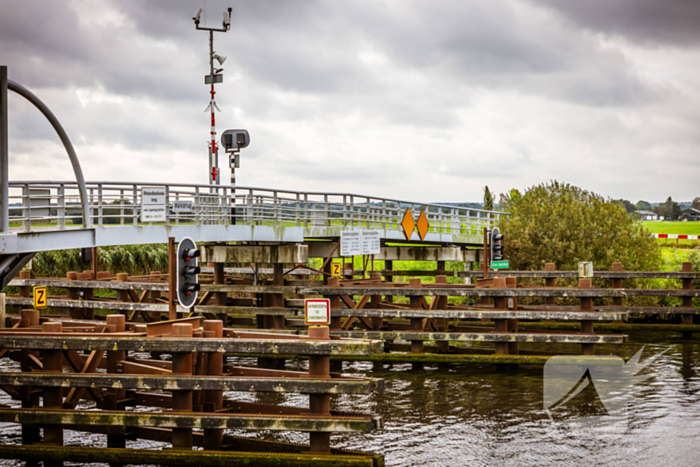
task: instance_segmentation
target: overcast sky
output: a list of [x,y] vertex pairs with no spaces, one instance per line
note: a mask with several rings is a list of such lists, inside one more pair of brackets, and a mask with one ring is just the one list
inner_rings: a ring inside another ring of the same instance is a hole
[[[206,25],[220,27],[223,10],[233,6],[232,31],[215,34],[215,50],[226,57],[223,85],[217,85],[217,129],[246,128],[251,132],[251,145],[242,152],[238,185],[310,191],[347,192],[421,201],[481,201],[485,184],[498,193],[556,179],[615,198],[684,201],[700,195],[700,2],[687,0],[377,1],[90,0],[78,1],[0,0],[0,64],[8,65],[10,78],[33,90],[58,116],[74,143],[87,180],[207,183],[208,91],[203,78],[208,72],[208,34],[195,29],[191,18],[196,8],[205,6]],[[69,162],[54,132],[31,105],[13,94],[10,104],[10,179],[72,180]],[[229,179],[228,165],[223,161],[224,181]]]

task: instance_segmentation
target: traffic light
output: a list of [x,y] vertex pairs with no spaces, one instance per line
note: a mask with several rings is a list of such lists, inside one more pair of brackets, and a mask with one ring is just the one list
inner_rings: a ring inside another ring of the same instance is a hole
[[504,259],[503,252],[503,246],[502,241],[504,237],[500,232],[498,228],[494,227],[491,232],[490,239],[490,262],[496,261],[500,261]]
[[250,136],[247,130],[241,129],[239,130],[227,130],[222,133],[221,142],[227,153],[237,152],[241,149],[248,147],[250,143]]
[[198,265],[198,259],[201,254],[193,240],[189,237],[185,237],[179,242],[177,253],[177,297],[180,305],[186,308],[190,308],[195,304],[200,286],[198,283],[198,275],[201,271]]

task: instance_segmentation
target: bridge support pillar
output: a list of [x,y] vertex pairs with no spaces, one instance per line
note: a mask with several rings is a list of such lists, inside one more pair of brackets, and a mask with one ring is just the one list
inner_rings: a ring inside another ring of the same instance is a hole
[[[285,319],[284,315],[264,315],[263,320],[264,328],[280,330],[285,328]],[[284,263],[273,263],[273,278],[270,285],[277,286],[284,286]],[[258,358],[259,366],[265,368],[284,369],[286,364],[285,359],[280,359]],[[284,307],[284,294],[265,294],[263,298],[266,301],[265,306],[272,307]]]
[[[213,263],[214,269],[214,283],[218,285],[225,285],[224,263]],[[215,292],[215,304],[219,306],[226,306],[227,302],[227,292]],[[226,313],[217,313],[216,318],[222,322],[223,327],[227,327],[226,326],[228,322]]]
[[[125,400],[126,393],[124,389],[107,389],[104,401],[104,409],[109,410],[125,410]],[[126,431],[124,426],[111,426],[107,428],[107,448],[126,448]],[[107,351],[107,373],[114,374],[119,374],[120,362],[126,359],[126,352],[122,351]],[[125,332],[126,316],[120,314],[107,316],[106,322],[111,332]],[[121,464],[109,464],[113,467],[123,465]]]
[[[581,334],[593,334],[594,332],[593,321],[589,320],[581,320]],[[588,297],[582,297],[580,300],[580,307],[581,311],[593,311],[593,299]],[[581,344],[583,355],[595,355],[594,344]],[[592,288],[592,280],[589,278],[581,278],[579,281],[579,288]]]
[[[150,302],[154,304],[158,303],[158,302],[161,297],[161,291],[150,291]],[[161,271],[150,271],[150,282],[161,282]],[[161,320],[161,315],[159,311],[154,312],[149,312],[149,316],[150,320],[156,322]]]
[[[341,309],[341,301],[339,296],[335,295],[324,295],[324,298],[329,298],[331,310],[337,309]],[[341,317],[331,317],[330,331],[338,331],[342,330]],[[330,371],[335,372],[342,372],[343,368],[343,364],[342,360],[332,360],[330,363]],[[337,277],[329,277],[327,286],[332,287],[338,287],[340,284],[340,279]]]
[[[682,303],[681,308],[693,308],[692,297],[688,296],[689,297],[682,297]],[[683,278],[682,281],[682,290],[692,290],[693,288],[692,282],[693,280],[689,278],[687,279]],[[693,314],[683,314],[682,317],[682,324],[687,325],[693,325]],[[683,262],[681,272],[692,272],[692,262]],[[683,332],[682,335],[683,339],[692,339],[692,332]]]
[[[410,318],[411,332],[424,332],[423,327],[423,318]],[[411,353],[424,353],[424,344],[422,340],[411,340]],[[421,309],[424,298],[419,296],[410,296],[410,309]],[[418,288],[422,287],[422,280],[419,278],[411,278],[409,281],[409,288]],[[412,370],[424,370],[424,364],[420,362],[412,363]]]

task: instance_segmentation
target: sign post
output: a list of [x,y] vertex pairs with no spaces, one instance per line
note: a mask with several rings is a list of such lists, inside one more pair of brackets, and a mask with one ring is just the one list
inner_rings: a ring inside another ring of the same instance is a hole
[[[305,323],[309,325],[308,334],[308,339],[316,341],[330,341],[330,331],[329,326],[331,319],[331,308],[329,299],[305,299]],[[330,378],[330,355],[309,355],[309,377],[314,378],[326,379]],[[309,394],[309,414],[330,414],[330,396],[323,394]],[[310,450],[329,452],[330,438],[327,433],[312,433],[310,435]]]
[[499,261],[492,261],[491,264],[491,268],[495,270],[505,269],[509,269],[509,261],[507,260],[501,260]]

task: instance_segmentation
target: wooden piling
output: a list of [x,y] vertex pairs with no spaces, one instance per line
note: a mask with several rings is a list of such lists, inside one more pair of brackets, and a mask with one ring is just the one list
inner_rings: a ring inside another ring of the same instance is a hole
[[[693,288],[692,282],[693,282],[692,278],[682,278],[682,290],[692,290]],[[693,325],[693,314],[682,314],[682,325]],[[681,308],[692,308],[692,297],[682,297],[682,301]],[[682,265],[681,272],[692,272],[692,262],[683,262]],[[692,339],[692,332],[683,332],[681,336],[685,339]]]
[[[221,450],[223,442],[223,429],[204,429],[204,450]],[[204,408],[205,412],[216,412],[223,409],[223,391],[205,391],[204,396]],[[208,353],[207,368],[206,374],[210,376],[219,376],[223,374],[223,354],[218,352]],[[211,336],[207,335],[204,337],[223,338],[223,322],[219,320],[204,320],[203,327],[205,333],[211,333]]]
[[[106,391],[104,403],[104,408],[108,410],[123,410],[125,407],[125,389],[110,389]],[[112,426],[107,428],[107,446],[110,448],[126,448],[126,443],[125,428],[122,426]],[[107,373],[118,374],[120,363],[126,359],[126,352],[113,350],[107,352]],[[126,317],[121,314],[108,315],[106,321],[107,325],[113,328],[113,332],[125,332],[125,327]]]
[[[432,320],[438,332],[447,332],[447,319],[443,318],[436,318]],[[435,297],[436,303],[435,310],[447,309],[448,297]],[[436,342],[438,353],[449,353],[449,341],[441,340]],[[435,278],[435,284],[447,284],[447,275],[437,275]],[[444,269],[444,261],[438,263],[438,269]]]
[[[556,287],[556,278],[545,278],[545,287]],[[545,305],[552,306],[556,305],[556,301],[555,297],[546,297],[545,300]],[[545,271],[555,271],[556,267],[555,263],[545,263]]]
[[[413,332],[423,332],[423,318],[410,318],[410,330]],[[410,296],[409,299],[410,302],[409,309],[423,309],[422,304],[425,300],[424,297],[416,296]],[[422,340],[410,340],[411,349],[411,353],[424,353],[424,344]],[[414,288],[418,288],[422,287],[422,280],[419,278],[409,278],[409,287]],[[411,364],[413,370],[420,370],[424,369],[423,363],[415,362]]]
[[[161,296],[161,292],[155,290],[150,292],[150,303],[159,303]],[[161,271],[150,271],[150,281],[152,282],[159,283],[161,280]],[[157,311],[151,311],[148,315],[151,321],[156,322],[161,320],[161,313]]]
[[[518,333],[518,319],[507,319],[506,322],[507,332],[512,333]],[[519,355],[519,343],[515,342],[509,342],[508,345],[508,355]],[[506,288],[517,288],[517,278],[513,277],[505,277],[505,284]],[[518,307],[518,301],[517,297],[512,297],[506,300],[506,306],[508,306],[508,300],[512,300],[512,309],[517,311]]]
[[[318,378],[326,379],[330,378],[330,360],[329,356],[321,356],[315,355],[309,357],[309,375]],[[326,394],[309,394],[309,413],[323,415],[325,416],[330,415],[330,395]],[[315,452],[319,452],[330,453],[330,433],[324,432],[310,432],[310,451]],[[321,340],[330,340],[329,326],[310,326],[308,333],[310,339]]]
[[[341,300],[339,295],[324,295],[324,298],[329,298],[331,310],[337,310],[341,309]],[[336,317],[332,316],[331,319],[330,330],[337,331],[342,330],[342,326],[341,317]],[[341,361],[334,360],[330,364],[331,370],[335,372],[342,372],[343,366]],[[328,279],[328,287],[339,287],[340,283],[340,278],[336,277],[332,277]]]
[[[192,375],[192,353],[174,352],[172,355],[172,375]],[[193,408],[193,402],[192,391],[182,390],[172,391],[172,412],[192,412]],[[173,449],[186,450],[191,450],[193,445],[192,428],[172,428],[172,445]],[[182,339],[191,338],[193,333],[192,325],[189,323],[176,323],[172,325],[172,333],[174,338]]]
[[[580,311],[593,311],[593,297],[580,297]],[[581,334],[594,334],[593,321],[589,320],[581,320],[580,324],[581,326]],[[594,355],[594,344],[581,344],[582,351],[583,355]],[[588,278],[579,278],[579,288],[592,288],[592,279]]]
[[[23,409],[31,409],[39,406],[39,400],[40,390],[24,385],[19,388],[20,397]],[[21,436],[23,445],[31,445],[41,441],[40,427],[34,424],[28,423],[23,423],[21,428],[22,434]],[[32,309],[22,309],[21,313],[20,328],[27,328],[39,325],[39,311]],[[21,372],[29,372],[33,371],[31,364],[31,357],[37,352],[27,349],[21,349]],[[37,463],[32,462],[28,462],[26,467],[38,465]]]
[[[63,369],[63,354],[61,350],[55,350],[41,350],[43,368],[39,371],[43,373],[62,373]],[[63,409],[62,387],[48,387],[43,389],[43,407],[46,409]],[[45,424],[44,427],[44,445],[62,446],[64,438],[62,425]],[[47,322],[42,324],[42,332],[53,333],[58,333],[62,332],[62,322]],[[44,463],[45,467],[52,467],[63,466],[63,461],[51,461]]]

